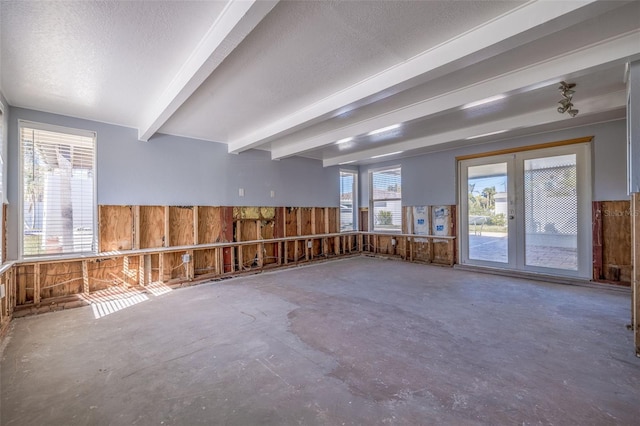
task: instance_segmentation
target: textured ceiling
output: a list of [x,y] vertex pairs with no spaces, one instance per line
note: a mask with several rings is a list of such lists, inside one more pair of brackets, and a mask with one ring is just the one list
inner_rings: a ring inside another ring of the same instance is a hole
[[183,106],[161,130],[166,132],[184,134],[191,129],[202,129],[201,139],[217,133],[214,139],[225,142],[231,137],[243,132],[249,116],[253,126],[260,126],[268,123],[284,113],[295,110],[395,65],[474,27],[495,16],[518,6],[519,2],[396,2],[392,1],[304,2],[280,2],[243,43]]
[[74,2],[42,1],[1,1],[2,11],[1,29],[2,33],[2,89],[10,104],[134,127],[139,123],[140,114],[157,95],[159,89],[168,85],[224,6],[224,2],[199,2],[195,1],[167,2],[134,1],[128,2],[100,1]]
[[[270,150],[274,159],[297,155],[323,160],[326,166],[353,161],[370,164],[372,156],[397,151],[410,155],[466,144],[486,142],[487,138],[468,140],[469,136],[502,129],[504,138],[624,118],[624,63],[640,59],[640,2],[634,1],[344,1],[103,1],[40,2],[0,1],[0,87],[11,105],[52,112],[137,128],[145,141],[156,131],[228,144],[230,153],[253,148]],[[565,79],[577,82],[576,105],[582,111],[575,120],[555,113],[558,82]],[[400,129],[369,137],[369,131],[402,122]],[[464,105],[497,95],[505,98],[466,110]],[[336,140],[353,137],[350,143],[335,145]]]

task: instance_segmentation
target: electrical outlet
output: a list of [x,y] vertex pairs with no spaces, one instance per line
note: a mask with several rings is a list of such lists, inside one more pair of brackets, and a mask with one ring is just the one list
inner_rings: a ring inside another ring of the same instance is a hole
[[0,299],[4,298],[6,294],[5,289],[5,284],[0,284]]
[[309,240],[307,243],[307,246],[310,250],[312,247],[312,241]]
[[396,244],[397,243],[395,238],[392,238],[391,241],[392,246],[395,246]]
[[185,263],[189,263],[191,260],[191,254],[186,253],[188,254],[182,254],[182,262]]
[[273,190],[270,191],[270,196],[271,198],[275,198],[275,191]]

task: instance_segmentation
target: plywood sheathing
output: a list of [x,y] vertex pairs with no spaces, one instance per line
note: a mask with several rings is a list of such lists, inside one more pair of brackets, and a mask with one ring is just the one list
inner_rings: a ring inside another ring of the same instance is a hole
[[22,305],[32,303],[34,302],[34,295],[36,274],[34,265],[18,265],[16,268],[16,301],[17,305]]
[[604,279],[603,268],[603,241],[602,218],[602,201],[594,201],[592,205],[592,262],[593,266],[592,271],[592,278],[595,280],[600,280]]
[[183,262],[182,257],[186,254],[192,254],[187,251],[162,253],[163,282],[169,282],[173,280],[187,280],[192,279],[191,272],[190,272],[193,261],[186,263]]
[[134,216],[132,206],[100,205],[98,210],[99,220],[98,218],[99,236],[99,251],[102,252],[124,250],[129,250],[134,248]]
[[198,213],[198,244],[207,244],[221,242],[222,238],[222,230],[223,222],[221,219],[221,207],[197,206]]
[[[256,244],[250,244],[237,247],[237,258],[239,270],[245,270],[260,265],[262,255],[260,252],[260,245]],[[253,241],[261,239],[260,220],[238,220],[235,222],[236,232],[236,237],[235,241]]]
[[171,206],[169,209],[169,246],[179,246],[194,245],[195,234],[194,231],[194,207]]
[[[323,208],[311,208],[311,235],[321,234],[325,233],[325,213]],[[324,248],[324,240],[318,239],[314,239],[312,242],[312,247],[311,256],[315,257],[320,256],[325,256],[326,252]]]
[[[278,250],[278,243],[269,243],[264,245],[264,251],[263,264],[272,264],[279,263]],[[275,233],[276,227],[275,220],[262,220],[260,224],[261,225],[260,234],[261,232],[260,239],[264,240],[276,238]]]
[[40,264],[40,289],[41,299],[45,299],[83,293],[83,272],[82,261],[68,261],[70,262],[48,263]]
[[285,233],[285,237],[297,236],[300,235],[298,230],[299,214],[299,208],[291,207],[286,207],[284,213],[284,217],[285,227],[284,229]]
[[139,231],[140,235],[140,248],[159,248],[165,246],[165,207],[161,206],[140,206],[140,227]]
[[602,203],[602,274],[605,281],[618,282],[630,285],[632,272],[631,251],[631,244],[632,240],[630,231],[631,227],[631,207],[629,201],[606,201]]
[[140,261],[139,256],[127,256],[109,259],[97,259],[89,261],[85,261],[87,266],[87,275],[89,288],[89,292],[93,292],[110,288],[116,286],[127,287],[132,286],[136,286],[141,282],[139,274]]
[[275,210],[274,215],[274,238],[282,238],[286,236],[285,230],[286,226],[286,217],[287,207],[280,207]]
[[339,226],[340,220],[340,212],[339,208],[332,207],[327,209],[328,227],[327,233],[335,233],[340,232]]
[[630,232],[632,224],[631,206],[629,201],[598,201],[593,203],[592,212],[593,271],[593,280],[624,285],[630,285],[632,277],[632,236]]
[[218,275],[222,274],[219,263],[218,249],[207,249],[205,250],[199,250],[195,251],[193,260],[194,266],[194,276],[213,275]]
[[[220,236],[221,242],[232,242],[234,237],[233,222],[233,207],[221,207],[221,214],[220,219],[221,225]],[[223,248],[223,268],[225,273],[235,271],[235,255],[234,248]]]
[[299,208],[300,222],[300,227],[298,235],[313,235],[312,220],[312,214],[313,208]]

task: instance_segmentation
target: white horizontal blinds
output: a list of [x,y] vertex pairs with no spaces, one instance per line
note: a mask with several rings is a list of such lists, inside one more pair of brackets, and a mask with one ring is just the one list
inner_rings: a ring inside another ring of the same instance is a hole
[[402,227],[402,212],[401,205],[402,201],[401,188],[401,167],[395,167],[388,169],[373,171],[371,178],[372,222],[374,231],[401,231]]
[[20,130],[23,164],[23,213],[24,221],[23,256],[91,252],[95,250],[94,223],[95,134],[72,129],[68,131],[48,130],[35,123],[23,123]]

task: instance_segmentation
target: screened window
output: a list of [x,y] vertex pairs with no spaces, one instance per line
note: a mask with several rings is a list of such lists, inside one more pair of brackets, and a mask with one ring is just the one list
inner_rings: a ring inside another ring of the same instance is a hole
[[340,231],[351,231],[356,230],[357,207],[355,201],[357,198],[356,190],[357,176],[357,171],[340,170]]
[[22,189],[23,235],[22,252],[24,256],[63,254],[93,252],[96,246],[94,229],[95,217],[95,151],[96,133],[29,122],[20,122],[20,132],[22,163]]
[[370,218],[373,231],[401,231],[402,227],[402,211],[401,204],[402,200],[401,189],[401,167],[388,168],[370,171]]

